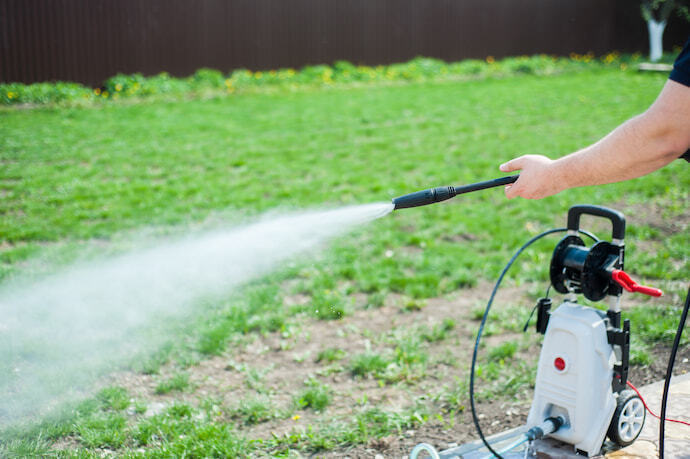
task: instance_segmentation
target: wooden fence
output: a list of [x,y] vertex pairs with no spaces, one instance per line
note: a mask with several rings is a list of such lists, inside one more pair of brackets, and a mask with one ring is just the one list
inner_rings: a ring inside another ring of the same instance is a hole
[[[451,61],[467,58],[545,53],[563,55],[570,53],[646,50],[646,30],[635,1],[627,0],[0,0],[0,81],[32,82],[64,79],[99,86],[105,78],[115,74],[141,72],[147,75],[165,71],[177,76],[189,75],[200,67],[211,67],[225,72],[236,68],[267,69],[347,60],[355,63],[380,64],[405,61],[416,56],[435,57]],[[683,42],[685,30],[674,33],[670,24],[666,44]]]

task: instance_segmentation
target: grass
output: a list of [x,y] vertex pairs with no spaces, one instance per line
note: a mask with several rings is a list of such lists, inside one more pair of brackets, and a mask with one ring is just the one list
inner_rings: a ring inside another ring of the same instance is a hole
[[167,394],[174,391],[184,391],[190,387],[189,374],[185,372],[179,372],[171,377],[162,381],[157,385],[155,389],[155,393],[161,395]]
[[368,376],[372,375],[378,377],[382,376],[384,372],[392,361],[378,353],[369,351],[361,354],[355,355],[352,359],[350,369],[354,376]]
[[345,353],[342,349],[334,348],[328,348],[319,352],[316,359],[316,363],[321,362],[331,363],[342,359],[345,357]]
[[247,424],[256,424],[267,421],[279,416],[279,414],[275,409],[269,397],[264,395],[260,395],[247,399],[241,400],[235,408],[231,412],[231,417],[238,419]]
[[250,447],[247,441],[236,431],[232,425],[223,423],[209,423],[203,412],[199,412],[183,405],[174,405],[165,412],[146,419],[139,423],[134,430],[128,433],[128,441],[140,448],[145,448],[148,457],[179,457],[184,455],[194,457],[236,457],[245,453]]
[[430,328],[428,327],[422,326],[419,331],[421,338],[428,342],[435,342],[444,340],[449,337],[450,332],[455,328],[456,324],[454,320],[449,318],[445,318],[442,323],[435,325]]
[[[81,257],[126,248],[131,234],[177,232],[219,221],[240,221],[274,209],[288,210],[388,200],[394,196],[429,186],[466,183],[498,176],[497,165],[516,155],[526,153],[558,156],[593,142],[627,118],[647,108],[665,82],[664,76],[598,69],[550,77],[522,76],[503,79],[318,89],[132,105],[112,104],[88,108],[0,109],[0,279],[41,274]],[[392,293],[401,297],[400,308],[411,313],[425,307],[428,300],[495,277],[514,249],[539,230],[564,225],[567,207],[580,202],[609,205],[628,212],[629,241],[625,267],[637,278],[667,289],[668,298],[681,294],[690,271],[690,234],[686,231],[660,233],[655,222],[644,218],[644,210],[654,208],[670,221],[685,212],[690,182],[686,164],[677,162],[646,177],[619,184],[571,190],[540,201],[505,200],[499,189],[460,197],[448,203],[395,213],[337,242],[315,262],[297,261],[218,304],[208,305],[185,329],[186,336],[137,360],[133,365],[140,372],[156,375],[168,361],[182,369],[170,379],[157,379],[159,395],[191,390],[188,366],[208,356],[224,354],[237,337],[276,332],[287,338],[299,333],[295,324],[308,317],[332,322],[333,328],[356,309],[351,297],[363,295],[363,308],[381,308]],[[239,427],[284,415],[268,395],[260,371],[248,369],[243,383],[259,395],[233,409],[230,421],[209,408],[173,406],[162,413],[146,417],[124,390],[107,388],[88,403],[41,425],[0,433],[0,455],[44,454],[58,438],[71,438],[76,455],[94,455],[97,448],[110,448],[123,455],[166,456],[237,456],[252,451],[274,455],[365,443],[372,438],[394,434],[426,420],[429,414],[419,407],[393,413],[368,405],[350,417],[260,440],[245,437]],[[338,361],[356,377],[373,377],[392,384],[415,382],[430,361],[426,346],[452,337],[456,324],[451,321],[382,340],[385,350],[347,356],[327,347],[315,358],[324,365]],[[480,394],[485,401],[527,388],[534,368],[514,357],[518,349],[510,342],[487,350],[495,359],[481,365],[481,379],[497,381]],[[627,313],[642,349],[633,358],[642,363],[649,360],[643,349],[656,343],[669,344],[679,315],[668,303],[635,307]],[[545,281],[554,239],[537,244],[512,270],[509,282]],[[492,311],[493,334],[520,331],[532,305],[512,305]],[[289,396],[308,409],[329,411],[327,388],[304,388]],[[465,387],[460,382],[437,397],[448,410],[462,410]],[[286,295],[306,296],[308,303],[286,306]]]
[[323,411],[332,401],[332,392],[329,386],[314,379],[309,379],[305,384],[306,388],[295,397],[295,404],[299,409],[308,408],[318,411]]
[[518,343],[515,341],[506,341],[490,349],[488,353],[488,358],[491,360],[505,361],[513,357],[518,347]]
[[129,395],[125,389],[121,387],[109,387],[101,390],[97,396],[105,408],[109,408],[116,411],[121,411],[126,409],[131,405],[131,401]]

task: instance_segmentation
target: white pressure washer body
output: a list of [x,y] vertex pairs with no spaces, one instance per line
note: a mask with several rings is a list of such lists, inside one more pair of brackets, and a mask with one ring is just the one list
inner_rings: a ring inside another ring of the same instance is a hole
[[[620,298],[623,288],[655,296],[661,296],[660,290],[637,285],[623,270],[625,220],[621,212],[598,206],[573,206],[568,213],[568,235],[557,245],[552,258],[550,272],[552,286],[559,292],[566,294],[566,300],[554,311],[550,311],[550,299],[544,298],[538,302],[537,331],[545,334],[537,370],[534,399],[527,420],[527,428],[540,425],[546,418],[561,417],[564,421],[563,426],[548,436],[574,446],[575,451],[591,456],[599,454],[607,434],[611,440],[621,446],[628,446],[636,439],[643,427],[645,416],[644,406],[638,395],[627,389],[630,331],[629,319],[621,324]],[[580,216],[586,214],[608,218],[613,226],[612,242],[599,241],[588,249],[578,235]],[[610,310],[604,311],[577,304],[577,293],[595,302],[608,297]]]
[[[645,418],[645,406],[636,392],[628,389],[630,323],[628,318],[621,322],[620,300],[623,290],[661,297],[661,290],[639,285],[623,271],[624,255],[625,218],[621,212],[596,205],[575,205],[568,210],[566,235],[555,248],[550,265],[550,285],[558,292],[565,295],[565,302],[551,312],[552,301],[548,296],[537,301],[537,331],[545,335],[537,369],[534,398],[526,425],[512,433],[505,433],[494,439],[496,447],[515,433],[517,439],[497,451],[483,435],[475,411],[473,397],[474,366],[482,330],[495,294],[504,274],[523,249],[543,236],[564,229],[549,230],[527,242],[510,261],[499,278],[490,299],[477,335],[470,380],[470,399],[474,421],[483,445],[469,444],[439,452],[430,445],[421,442],[409,456],[416,459],[422,451],[428,453],[434,458],[481,457],[479,450],[485,446],[493,456],[511,452],[524,443],[550,437],[573,446],[573,454],[599,455],[607,435],[612,442],[623,447],[635,441],[642,429]],[[423,206],[446,200],[461,194],[514,183],[519,176],[510,176],[458,187],[439,187],[411,193],[392,199],[395,210]],[[582,214],[608,219],[612,225],[611,241],[598,241],[589,248],[580,237],[579,223]],[[576,298],[580,294],[594,303],[608,298],[610,308],[606,311],[579,305]]]
[[614,349],[608,341],[605,320],[597,310],[566,301],[551,314],[538,364],[534,398],[527,420],[527,427],[539,425],[548,417],[563,416],[565,424],[550,437],[573,445],[578,450],[594,455],[599,452],[611,422],[616,406],[617,395],[612,391],[613,369],[616,359]]

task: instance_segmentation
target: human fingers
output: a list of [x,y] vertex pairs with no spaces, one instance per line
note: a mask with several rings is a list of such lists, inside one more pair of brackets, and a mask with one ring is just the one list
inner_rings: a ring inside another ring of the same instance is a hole
[[499,166],[499,170],[503,172],[509,172],[517,170],[522,170],[525,156],[520,157],[516,158],[505,163]]
[[506,198],[511,199],[516,197],[519,196],[519,189],[518,185],[519,179],[514,184],[508,185],[505,186],[505,194]]

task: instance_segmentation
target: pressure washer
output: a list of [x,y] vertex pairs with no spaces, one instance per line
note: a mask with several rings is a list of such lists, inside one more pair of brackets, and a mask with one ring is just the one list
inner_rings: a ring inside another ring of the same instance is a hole
[[[630,320],[621,318],[621,297],[623,290],[658,297],[663,294],[660,289],[639,285],[624,271],[625,237],[626,220],[621,212],[597,205],[575,205],[568,210],[566,228],[551,229],[531,238],[516,252],[502,271],[493,289],[478,330],[471,365],[469,395],[473,419],[482,447],[466,445],[438,452],[429,444],[418,444],[409,456],[414,459],[424,452],[433,458],[522,457],[539,452],[535,446],[538,440],[547,437],[571,446],[572,455],[594,456],[600,453],[607,437],[618,447],[628,446],[636,440],[642,430],[645,419],[645,403],[628,380],[630,345]],[[539,299],[533,311],[537,314],[536,331],[544,336],[536,374],[534,394],[526,425],[488,440],[482,432],[474,400],[474,383],[477,354],[483,330],[497,291],[506,273],[520,254],[537,240],[554,233],[567,233],[554,249],[549,268],[550,285],[545,297]],[[457,187],[451,186],[432,188],[393,198],[394,210],[422,206],[443,201],[461,194],[514,183],[520,176],[514,175]],[[580,220],[584,214],[609,220],[612,228],[610,241],[599,240],[591,233],[580,228]],[[608,311],[578,304],[578,294],[593,302],[608,299]],[[564,295],[563,302],[555,309],[548,293],[551,288]],[[687,314],[688,305],[687,299],[675,341],[678,343]],[[677,347],[675,342],[667,378],[667,386]],[[660,449],[663,458],[663,422],[662,418]],[[588,247],[582,236],[592,239],[594,243]],[[666,395],[661,410],[665,412]]]

